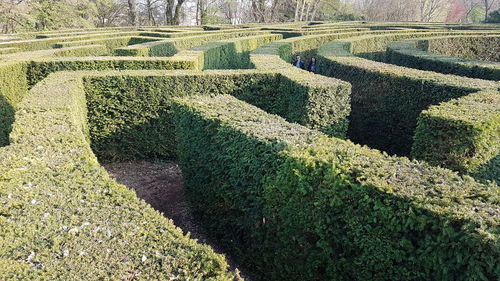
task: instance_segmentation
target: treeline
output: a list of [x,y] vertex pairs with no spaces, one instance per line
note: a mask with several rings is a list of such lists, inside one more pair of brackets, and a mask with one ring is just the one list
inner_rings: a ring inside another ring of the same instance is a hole
[[458,22],[500,22],[500,0],[0,0],[0,32],[5,33],[72,28],[142,25],[162,25],[227,24],[311,21],[323,20],[329,21],[362,20],[387,21]]
[[496,22],[500,22],[499,16],[500,0],[356,0],[357,9],[366,19],[378,21],[409,21],[432,22],[450,22],[454,23],[458,22],[465,23]]

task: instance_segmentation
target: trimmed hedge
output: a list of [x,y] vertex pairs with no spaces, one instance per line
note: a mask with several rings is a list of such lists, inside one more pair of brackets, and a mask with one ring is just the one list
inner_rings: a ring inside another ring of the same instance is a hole
[[322,134],[285,121],[227,95],[213,97],[201,96],[173,100],[173,110],[179,159],[186,179],[185,186],[192,207],[215,237],[221,241],[247,265],[260,274],[256,280],[494,280],[500,271],[498,236],[499,215],[497,186],[487,186],[476,183],[470,178],[462,178],[450,171],[403,158],[390,157],[379,152],[344,141],[326,137]]
[[[82,32],[81,28],[76,29],[65,29],[55,30],[39,31],[33,32],[17,33],[16,36],[26,39],[35,39],[38,35],[51,34],[61,34],[65,36],[71,35],[74,32]],[[86,28],[82,30],[93,33],[106,32],[114,32],[135,31],[138,27],[130,26],[125,26],[123,27],[112,27],[90,28]]]
[[25,96],[28,90],[28,85],[26,77],[26,64],[21,62],[17,62],[1,63],[0,61],[0,147],[4,146],[9,144],[9,134],[11,131],[14,120],[14,114],[18,104]]
[[86,127],[85,99],[81,77],[60,73],[45,80],[32,89],[19,106],[11,138],[11,145],[0,149],[0,228],[2,232],[0,243],[0,280],[68,280],[125,279],[137,276],[145,280],[189,279],[194,280],[235,280],[235,274],[230,272],[223,256],[215,254],[208,246],[198,244],[185,235],[169,221],[143,201],[137,198],[134,192],[110,179],[105,170],[100,166],[91,150],[85,137]]
[[80,46],[64,48],[56,49],[42,50],[29,52],[15,53],[3,55],[0,55],[0,61],[10,62],[15,61],[27,61],[42,57],[46,58],[49,57],[67,57],[71,56],[76,57],[92,56],[96,56],[105,55],[109,53],[108,49],[102,45],[89,45],[87,46]]
[[[435,54],[419,49],[418,46],[425,45],[428,39],[423,39],[416,41],[403,41],[390,44],[387,49],[387,55],[386,57],[388,62],[402,66],[443,73],[490,80],[500,80],[500,63],[488,62],[441,55]],[[474,38],[482,39],[482,37],[471,37]]]
[[[320,73],[345,80],[352,84],[352,108],[348,133],[351,140],[394,154],[403,155],[410,155],[411,148],[414,141],[415,129],[417,125],[417,119],[422,111],[433,105],[459,98],[486,89],[492,89],[491,94],[497,94],[499,84],[495,82],[461,77],[417,70],[375,62],[360,58],[354,57],[346,50],[347,43],[341,42],[332,42],[321,47],[318,52],[319,56]],[[462,171],[475,172],[467,168],[467,163],[463,161],[464,154],[447,153],[442,155],[436,155],[443,145],[437,142],[434,147],[428,140],[415,140],[415,142],[423,142],[427,145],[419,148],[429,152],[420,151],[414,155],[419,158],[425,155],[422,159],[429,160],[432,153],[436,158],[449,157],[446,161],[441,161],[440,165]],[[483,159],[487,162],[499,147],[500,143],[492,143],[488,150],[477,150],[473,147],[465,148],[451,148],[448,150],[467,150],[471,159]],[[466,137],[458,132],[451,134],[444,129],[432,133],[442,136],[446,135],[459,138],[449,143],[462,142],[461,138]],[[475,109],[470,114],[478,117],[483,112]],[[451,163],[463,163],[463,167],[457,169],[456,165],[447,165]]]
[[[334,28],[329,34],[313,35],[290,38],[273,43],[264,45],[253,52],[252,53],[256,55],[264,54],[271,55],[277,55],[287,62],[292,62],[292,54],[300,54],[304,61],[309,61],[312,56],[316,56],[316,51],[318,47],[324,44],[335,40],[339,40],[347,38],[356,38],[366,36],[370,38],[377,35],[382,35],[386,37],[394,36],[394,34],[413,34],[411,33],[423,34],[428,31],[422,30],[374,30],[343,32],[335,32]],[[265,67],[270,67],[274,68],[271,63],[267,63],[263,61]],[[276,58],[275,63],[281,65]],[[260,68],[260,65],[255,67]]]
[[384,61],[386,60],[385,54],[387,47],[391,42],[414,38],[434,36],[453,35],[477,35],[498,34],[499,30],[493,30],[489,31],[485,30],[475,31],[460,31],[438,30],[422,30],[418,31],[414,30],[399,30],[395,32],[374,35],[370,34],[353,38],[342,39],[341,42],[349,42],[351,53],[355,54],[358,56],[373,60]]
[[[312,95],[308,93],[314,93],[315,98],[313,104],[315,104],[317,109],[317,113],[309,116],[306,122],[297,122],[310,128],[317,129],[331,136],[341,138],[345,138],[348,125],[348,117],[351,111],[350,100],[351,88],[349,84],[343,81],[314,74],[294,67],[280,58],[286,58],[291,56],[291,48],[290,44],[280,41],[264,45],[250,53],[250,62],[258,69],[278,72],[290,81],[294,81],[299,87],[292,84],[288,87],[293,91],[303,92],[303,95]],[[330,101],[326,104],[335,104],[333,110],[328,107],[320,106],[325,101]],[[331,85],[336,85],[337,91],[331,91]]]
[[[53,48],[54,45],[58,43],[73,41],[81,41],[88,40],[97,39],[110,36],[110,34],[89,34],[91,35],[71,36],[60,37],[54,38],[40,39],[22,40],[10,42],[0,42],[0,48],[13,47],[19,48],[20,50],[27,51],[33,51]],[[118,32],[111,34],[115,37],[122,36],[126,36],[130,37],[139,35],[138,32]]]
[[89,112],[90,133],[93,149],[103,161],[152,158],[175,158],[175,144],[172,132],[170,103],[173,97],[185,96],[197,94],[208,95],[230,94],[274,114],[282,116],[292,122],[300,123],[312,128],[319,128],[334,134],[344,135],[347,127],[346,117],[349,113],[349,87],[332,79],[324,79],[330,82],[319,85],[308,85],[298,77],[294,79],[280,74],[250,71],[228,72],[207,71],[203,72],[186,72],[168,73],[134,72],[133,76],[115,72],[85,79]]
[[325,34],[342,33],[346,33],[360,31],[368,31],[371,29],[367,28],[318,28],[314,29],[300,29],[282,30],[268,29],[273,31],[275,33],[283,34],[284,38],[288,38],[302,36],[307,36]]
[[34,85],[46,77],[51,73],[59,71],[80,70],[135,70],[146,69],[157,70],[162,69],[166,70],[185,69],[199,69],[198,62],[191,57],[182,57],[159,58],[120,57],[75,57],[53,58],[39,58],[31,60],[27,68],[27,74],[29,85]]
[[138,32],[121,32],[120,30],[112,29],[104,29],[98,28],[100,29],[87,29],[76,31],[69,31],[71,32],[66,31],[50,33],[41,33],[34,36],[35,39],[42,39],[62,37],[83,36],[91,36],[98,35],[99,37],[114,36],[122,34],[129,35],[139,35]]
[[124,37],[119,37],[103,38],[83,40],[66,42],[60,42],[54,45],[55,48],[59,48],[79,46],[86,45],[105,45],[111,52],[117,48],[123,47],[129,45],[142,44],[148,42],[157,42],[162,39],[156,37],[134,36],[133,37],[129,36],[122,36]]
[[441,165],[465,173],[473,174],[475,178],[495,180],[500,185],[500,93],[496,91],[482,91],[465,97],[436,106],[432,106],[421,113],[418,119],[412,149],[412,157],[425,160],[433,165]]
[[119,56],[172,56],[181,51],[208,43],[211,41],[225,39],[249,36],[253,36],[263,34],[263,32],[255,31],[240,31],[238,32],[228,32],[186,37],[165,39],[159,41],[140,44],[115,49],[115,54]]
[[213,42],[178,53],[179,56],[194,56],[200,61],[199,65],[204,69],[240,69],[251,68],[249,53],[253,50],[264,44],[274,41],[282,39],[282,36],[278,34],[268,34],[266,35],[252,36],[234,39],[230,39],[217,42]]
[[[257,46],[252,43],[279,38],[269,32],[298,31],[305,23],[281,25],[265,33],[260,25],[224,26],[217,32],[204,32],[202,36],[255,36],[214,43],[167,58],[121,57],[53,58],[57,56],[83,56],[109,52],[121,38],[111,38],[109,45],[78,46],[108,38],[81,38],[62,36],[61,43],[76,47],[19,54],[18,62],[0,63],[0,147],[3,133],[7,146],[0,149],[0,279],[31,280],[105,279],[184,280],[234,280],[237,274],[229,271],[223,257],[185,237],[182,233],[123,186],[116,184],[99,165],[89,143],[102,160],[145,158],[181,158],[191,203],[210,228],[211,232],[265,280],[491,280],[499,275],[499,201],[497,184],[481,185],[469,177],[461,177],[451,171],[403,158],[391,157],[377,151],[328,137],[317,131],[284,121],[281,117],[334,136],[345,137],[350,109],[350,87],[348,83],[299,70],[289,63],[291,55],[298,52],[313,54],[318,42],[367,34],[416,33],[412,30],[367,32],[366,28],[404,28],[405,24],[375,27],[358,23],[339,24],[327,35],[288,39],[265,46],[252,53],[251,61],[258,70],[224,71],[151,71],[155,69],[237,67],[248,66],[245,53]],[[432,127],[449,126],[461,142],[445,151],[458,167],[481,179],[498,179],[498,109],[498,83],[464,79],[466,88],[455,78],[450,81],[406,71],[416,90],[419,78],[423,85],[446,90],[447,97],[464,96],[439,105],[430,106],[419,115],[415,135],[441,138]],[[153,35],[148,40],[177,43],[155,50],[157,56],[172,46],[173,53],[214,39],[199,40],[196,29],[180,28],[181,32],[157,32],[131,28],[140,35]],[[49,73],[62,70],[94,70],[89,72],[55,74],[42,81]],[[49,43],[48,38],[26,44],[35,49]],[[227,56],[242,52],[242,61],[228,61]],[[489,113],[478,117],[468,112],[472,107]],[[151,69],[139,71],[94,71],[109,69]],[[327,30],[319,28],[310,32],[317,35]],[[362,30],[351,32],[339,32],[343,29]],[[29,37],[49,32],[21,35]],[[424,28],[442,28],[432,24]],[[418,105],[428,102],[414,99]],[[258,106],[267,113],[244,102]]]
[[430,38],[426,43],[426,50],[433,53],[449,56],[452,56],[470,59],[482,60],[500,62],[500,36],[492,37],[488,36],[482,37],[459,37],[437,38]]
[[19,49],[14,47],[9,47],[7,48],[0,48],[0,55],[14,53],[19,51]]

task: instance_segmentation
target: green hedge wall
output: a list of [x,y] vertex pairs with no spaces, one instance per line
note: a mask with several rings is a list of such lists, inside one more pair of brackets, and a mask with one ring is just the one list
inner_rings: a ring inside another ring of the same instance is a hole
[[264,32],[254,31],[241,31],[237,32],[229,32],[195,36],[176,38],[171,38],[162,40],[155,42],[150,42],[115,49],[115,54],[119,56],[172,56],[179,52],[179,51],[188,49],[208,43],[212,41],[217,40],[241,37],[252,36],[262,34]]
[[26,64],[21,62],[12,62],[8,63],[0,63],[0,147],[9,144],[9,134],[12,128],[12,124],[14,121],[14,114],[18,104],[25,96],[28,90],[28,85],[26,77]]
[[[208,44],[190,49],[188,52],[194,55],[201,55],[203,58],[203,69],[240,69],[251,68],[249,53],[253,50],[264,44],[274,41],[282,39],[282,36],[278,34],[271,34],[267,35],[251,36],[240,38],[208,43]],[[181,56],[184,52],[179,53]]]
[[458,37],[440,38],[430,39],[426,44],[426,50],[430,52],[448,56],[452,56],[471,59],[490,61],[500,62],[500,36],[484,36],[482,37]]
[[103,161],[143,158],[174,158],[175,143],[173,138],[170,105],[172,97],[201,94],[208,95],[230,94],[274,114],[282,116],[292,122],[300,123],[312,128],[318,128],[331,133],[345,136],[347,125],[346,117],[350,113],[349,100],[350,88],[345,84],[332,79],[329,84],[309,86],[298,77],[292,79],[281,74],[250,71],[229,73],[217,71],[187,72],[170,73],[160,72],[156,75],[149,72],[139,72],[133,76],[118,73],[88,78],[85,83],[90,114],[89,119],[92,148]]
[[6,48],[1,48],[0,51],[0,55],[14,53],[19,51],[19,49],[14,47],[10,47]]
[[186,181],[185,186],[191,205],[211,233],[257,273],[256,280],[493,280],[500,270],[497,261],[500,257],[498,241],[498,187],[481,185],[468,178],[462,178],[450,171],[407,159],[387,156],[377,151],[332,138],[285,121],[227,95],[213,97],[201,96],[173,100],[173,110],[178,154]]
[[256,69],[267,70],[275,70],[279,69],[288,68],[291,66],[292,58],[292,45],[281,41],[279,42],[274,42],[266,44],[258,48],[250,53],[250,60],[253,65]]
[[[500,80],[500,63],[488,62],[434,54],[418,48],[418,46],[425,44],[426,39],[415,41],[404,41],[392,43],[388,46],[386,58],[389,63],[396,64],[402,66],[443,73],[490,80]],[[473,37],[477,39],[482,37]]]
[[83,40],[64,42],[60,42],[54,45],[55,48],[59,48],[79,46],[86,45],[105,45],[111,53],[116,49],[129,45],[142,44],[148,42],[156,42],[161,40],[160,38],[152,37],[137,36],[133,37],[129,36],[124,36],[120,37],[102,38]]
[[[26,51],[32,51],[52,48],[58,43],[73,41],[80,41],[96,39],[97,40],[104,37],[110,37],[109,34],[89,34],[91,35],[72,36],[68,36],[53,38],[41,39],[21,40],[9,42],[0,42],[0,48],[15,47],[21,50]],[[128,36],[129,38],[132,36],[137,36],[139,32],[117,32],[119,33],[114,33],[111,37]]]
[[198,62],[189,57],[163,58],[149,58],[125,57],[65,57],[63,58],[39,58],[31,60],[28,65],[27,76],[30,85],[34,85],[40,81],[51,73],[59,71],[90,70],[132,70],[147,69],[156,70],[161,69],[165,70],[186,69],[198,69]]
[[[121,31],[118,29],[111,29],[100,28],[96,29],[85,29],[77,31],[76,30],[70,31],[65,31],[63,30],[44,33],[39,33],[33,36],[36,39],[42,39],[62,37],[84,36],[83,38],[90,36],[95,37],[93,38],[100,37],[109,37],[123,35],[139,35],[139,31]],[[133,27],[129,28],[132,29]]]
[[494,180],[500,185],[500,93],[496,91],[482,91],[465,97],[436,106],[432,106],[421,113],[418,119],[412,149],[412,157],[425,160],[431,164],[440,165],[465,173],[473,174],[477,178]]
[[[410,155],[411,150],[414,157],[484,179],[484,175],[489,175],[489,180],[498,181],[499,166],[495,164],[489,165],[490,160],[498,155],[499,143],[492,140],[490,136],[479,133],[464,133],[454,120],[444,114],[438,118],[433,118],[432,123],[439,119],[440,126],[420,124],[420,129],[426,132],[416,133],[418,117],[430,106],[445,102],[487,89],[493,95],[498,95],[498,82],[487,81],[411,69],[370,61],[352,56],[347,49],[349,44],[344,42],[332,42],[321,47],[319,51],[320,56],[318,60],[321,73],[348,81],[352,84],[352,110],[349,120],[350,124],[348,132],[350,140],[399,155]],[[481,120],[480,116],[484,110],[489,110],[488,102],[483,103],[484,109],[479,111],[479,103],[460,102],[463,107],[461,111],[470,113],[463,115],[472,120]],[[443,137],[450,143],[462,145],[456,147],[450,146],[441,153],[439,151],[444,148]],[[482,124],[467,121],[475,131],[483,131]],[[487,121],[491,131],[498,131],[498,124],[491,120]],[[433,128],[434,132],[428,132],[427,126]],[[474,139],[463,139],[467,136],[474,136]],[[451,128],[457,128],[456,132],[450,133]],[[479,166],[483,171],[478,175]],[[414,143],[421,144],[411,148]],[[442,110],[443,114],[449,110]],[[443,126],[446,121],[449,125]]]
[[19,105],[11,138],[11,145],[0,149],[0,228],[2,232],[0,242],[0,280],[121,280],[139,277],[144,280],[237,280],[235,274],[228,271],[228,266],[223,256],[215,254],[208,246],[201,245],[183,235],[181,230],[143,201],[138,199],[134,192],[110,179],[106,172],[98,163],[85,137],[86,120],[85,97],[81,78],[60,72],[36,85]]
[[[310,128],[317,129],[331,136],[341,138],[345,138],[348,125],[348,117],[351,110],[350,101],[351,85],[343,81],[313,74],[292,66],[292,64],[287,62],[291,60],[291,44],[280,41],[266,44],[251,52],[250,56],[250,60],[254,67],[261,70],[270,70],[278,72],[290,81],[294,81],[295,84],[289,84],[288,88],[296,91],[303,92],[303,95],[309,95],[314,92],[316,97],[312,103],[316,108],[316,114],[309,114],[305,121],[298,122],[294,119],[287,119],[288,121],[295,122],[306,126]],[[327,107],[320,106],[323,100],[328,101],[327,105],[334,104],[333,110]],[[338,85],[336,91],[332,91],[330,85]]]
[[29,52],[19,52],[8,54],[0,55],[0,61],[8,62],[19,61],[23,61],[25,62],[36,58],[43,57],[66,57],[71,56],[75,57],[92,56],[97,56],[106,55],[110,53],[105,46],[101,45],[89,45],[87,46],[80,46],[64,48],[55,49],[41,50]]
[[[372,147],[400,155],[409,155],[411,150],[418,117],[422,111],[431,106],[486,89],[492,89],[495,93],[499,83],[489,81],[466,78],[411,69],[370,61],[352,56],[346,49],[346,43],[333,43],[322,46],[318,52],[319,56],[320,73],[342,79],[352,84],[352,111],[350,117],[350,126],[348,132],[350,139],[358,143],[366,144]],[[462,156],[450,154],[446,156],[451,158],[440,164],[447,167],[450,162],[459,163],[463,161]],[[491,152],[498,150],[498,145],[494,144],[485,155],[480,156],[484,151],[477,151],[477,155],[468,155],[472,158],[488,158]],[[437,151],[440,146],[437,142],[435,147],[428,146],[429,151]],[[478,111],[472,111],[471,115],[479,115]],[[434,133],[445,135],[444,131]],[[428,156],[435,152],[429,152]]]
[[[493,280],[500,272],[499,232],[498,185],[482,185],[467,177],[463,178],[450,171],[407,159],[393,157],[284,121],[295,122],[334,136],[345,137],[350,109],[350,84],[297,69],[289,63],[292,53],[307,52],[313,55],[316,42],[368,33],[367,28],[347,25],[344,33],[340,28],[327,35],[275,42],[252,53],[251,62],[259,70],[190,72],[176,71],[116,71],[54,74],[40,83],[49,73],[64,70],[155,69],[197,69],[248,65],[245,53],[241,61],[226,61],[227,57],[253,49],[257,40],[238,38],[192,50],[196,56],[176,52],[214,40],[260,34],[254,38],[277,38],[260,31],[261,25],[228,26],[222,31],[192,37],[196,30],[174,33],[140,32],[153,38],[132,37],[137,41],[122,42],[122,37],[112,38],[104,45],[76,47],[81,44],[103,44],[103,38],[62,37],[52,38],[68,48],[40,52],[15,63],[0,63],[0,142],[9,145],[0,149],[0,280],[79,280],[140,278],[147,280],[237,280],[221,256],[187,238],[175,227],[124,187],[111,180],[97,162],[94,152],[103,160],[119,160],[139,158],[181,158],[191,203],[215,236],[264,280]],[[416,128],[412,151],[432,160],[442,146],[446,158],[440,162],[481,179],[498,179],[498,84],[462,78],[459,86],[456,78],[405,72],[406,81],[386,67],[388,78],[374,93],[384,97],[383,88],[409,84],[406,93],[430,90],[431,95],[409,98],[411,105],[435,104],[458,96],[463,98],[430,107],[415,116]],[[137,46],[135,55],[177,55],[169,58],[55,57],[109,53],[115,47],[163,38],[169,39]],[[351,64],[340,60],[336,63],[354,69],[378,83],[370,67],[365,69],[360,61]],[[24,44],[30,49],[49,47],[49,39],[40,39]],[[439,130],[453,137],[454,147],[444,147]],[[469,113],[471,107],[488,113],[480,117]],[[379,106],[377,99],[367,102],[369,111]],[[320,34],[330,31],[318,29],[309,33]],[[303,23],[288,26],[298,30]],[[386,68],[381,63],[372,68]]]
[[386,48],[391,42],[422,37],[453,35],[478,35],[499,34],[498,30],[463,31],[439,30],[409,30],[383,31],[379,34],[368,34],[352,38],[347,38],[339,40],[340,41],[350,43],[351,53],[355,54],[358,56],[373,60],[382,61],[386,61]]

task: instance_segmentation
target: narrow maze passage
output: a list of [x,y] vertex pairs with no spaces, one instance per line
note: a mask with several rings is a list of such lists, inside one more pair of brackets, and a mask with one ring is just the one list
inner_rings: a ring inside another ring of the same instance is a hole
[[227,260],[232,270],[238,269],[240,271],[239,276],[245,280],[252,280],[248,271],[242,268],[235,262],[233,258],[223,251],[223,245],[219,245],[216,241],[211,240],[203,227],[195,218],[189,209],[188,204],[183,189],[183,179],[182,172],[177,163],[171,162],[127,161],[129,162],[116,162],[103,164],[103,167],[108,171],[109,175],[119,183],[124,185],[136,192],[138,197],[144,200],[148,203],[156,210],[160,212],[167,218],[173,220],[175,225],[183,230],[184,234],[190,233],[191,238],[196,239],[201,243],[211,246],[217,253],[226,255]]

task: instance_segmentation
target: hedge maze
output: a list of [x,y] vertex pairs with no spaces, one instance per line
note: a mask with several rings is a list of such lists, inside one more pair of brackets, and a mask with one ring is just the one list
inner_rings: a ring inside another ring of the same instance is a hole
[[[497,280],[500,276],[500,81],[500,26],[351,22],[329,23],[320,22],[272,25],[118,28],[57,31],[19,34],[0,42],[0,280],[239,280],[238,273],[230,269],[224,256],[191,238],[129,190],[111,179],[99,162],[141,159],[179,161],[185,180],[185,190],[192,210],[214,238],[252,274],[252,280]],[[307,62],[314,56],[317,60],[317,75],[290,64],[297,54]]]

